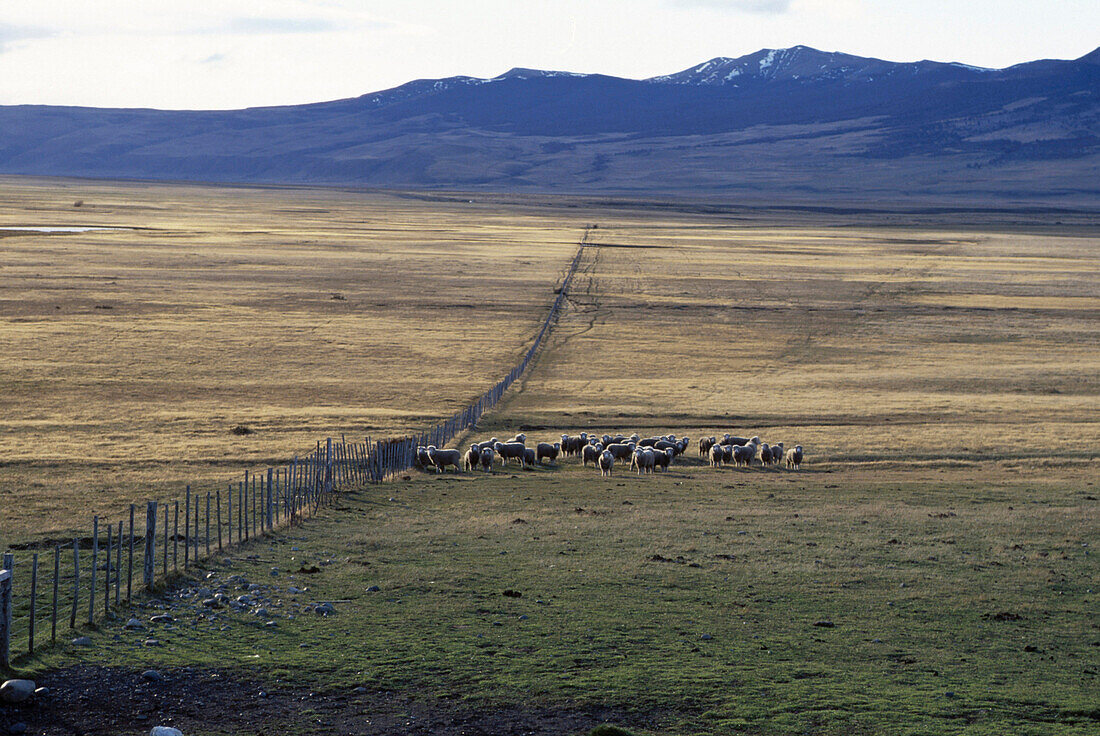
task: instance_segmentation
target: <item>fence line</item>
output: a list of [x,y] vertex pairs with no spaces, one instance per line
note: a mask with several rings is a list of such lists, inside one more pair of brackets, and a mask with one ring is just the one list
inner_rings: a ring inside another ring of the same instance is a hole
[[[247,469],[236,487],[230,482],[224,502],[221,491],[203,496],[186,486],[181,533],[179,500],[169,503],[147,501],[144,526],[135,529],[136,504],[128,507],[128,528],[121,517],[118,521],[93,517],[90,539],[73,538],[71,561],[64,545],[53,545],[53,584],[42,586],[51,597],[46,605],[40,607],[38,552],[31,554],[29,565],[29,596],[16,601],[15,584],[18,570],[13,552],[4,553],[0,567],[0,670],[11,670],[13,641],[26,645],[15,656],[34,655],[41,610],[49,613],[50,645],[56,643],[58,611],[69,609],[69,630],[78,629],[78,610],[86,601],[88,626],[94,626],[99,610],[105,616],[133,600],[135,571],[140,576],[139,591],[153,592],[168,579],[217,554],[254,538],[301,522],[332,501],[334,492],[344,487],[381,482],[413,466],[417,445],[443,446],[459,433],[475,425],[484,413],[499,402],[509,387],[525,373],[562,308],[592,227],[588,227],[564,276],[548,313],[528,350],[508,374],[461,411],[416,435],[375,441],[351,442],[328,438],[303,457],[295,456],[288,464],[252,474]],[[138,570],[134,566],[135,553],[140,555]],[[102,586],[97,580],[99,570],[103,571]],[[183,544],[182,567],[179,545]],[[128,558],[123,572],[123,554]]]

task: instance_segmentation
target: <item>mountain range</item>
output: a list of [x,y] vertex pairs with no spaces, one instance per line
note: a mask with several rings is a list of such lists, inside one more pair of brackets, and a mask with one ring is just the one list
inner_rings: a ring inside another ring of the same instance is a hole
[[0,173],[12,174],[279,184],[328,184],[395,188],[610,193],[685,193],[759,200],[879,199],[985,200],[1097,203],[1100,197],[1100,49],[1076,60],[1041,60],[996,70],[932,61],[899,63],[797,46],[708,61],[680,72],[643,80],[518,68],[491,79],[464,77],[414,81],[392,89],[325,103],[224,111],[178,111],[19,105],[0,107]]

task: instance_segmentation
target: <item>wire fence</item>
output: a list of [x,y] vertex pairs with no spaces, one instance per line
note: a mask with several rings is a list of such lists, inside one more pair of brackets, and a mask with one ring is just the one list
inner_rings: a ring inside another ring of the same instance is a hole
[[73,632],[129,605],[135,596],[153,593],[177,575],[233,547],[299,523],[330,503],[339,489],[384,481],[413,467],[418,445],[444,446],[459,433],[477,424],[483,413],[496,405],[513,383],[525,373],[559,314],[593,227],[588,226],[556,292],[556,296],[530,347],[507,375],[461,411],[417,435],[356,443],[328,438],[303,457],[258,472],[246,470],[241,480],[214,491],[195,492],[187,485],[183,501],[168,502],[148,501],[143,510],[133,503],[118,518],[92,517],[90,535],[38,551],[22,552],[18,565],[14,551],[4,552],[0,566],[0,670],[10,670],[12,662],[57,642],[59,630]]

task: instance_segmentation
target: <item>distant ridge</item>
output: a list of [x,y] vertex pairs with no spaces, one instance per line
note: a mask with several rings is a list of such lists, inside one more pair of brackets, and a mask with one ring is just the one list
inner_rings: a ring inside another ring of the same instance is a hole
[[489,80],[464,76],[416,81],[359,97],[313,104],[226,111],[160,111],[41,106],[0,106],[0,173],[235,182],[348,184],[400,188],[455,188],[579,192],[669,192],[772,199],[855,198],[952,198],[1100,202],[1100,48],[1076,60],[1039,60],[996,70],[940,61],[894,62],[797,46],[786,49],[765,49],[737,58],[718,57],[673,74],[638,81],[602,75],[515,68]]

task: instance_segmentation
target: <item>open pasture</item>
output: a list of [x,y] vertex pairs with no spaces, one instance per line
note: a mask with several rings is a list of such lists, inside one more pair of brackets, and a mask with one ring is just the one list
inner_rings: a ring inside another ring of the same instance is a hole
[[862,467],[936,473],[950,467],[970,469],[975,479],[1033,472],[1095,482],[1100,431],[1100,245],[1094,233],[1038,234],[1004,228],[742,226],[704,219],[614,219],[594,232],[571,291],[571,303],[545,351],[514,398],[492,418],[504,426],[666,432],[697,436],[728,432],[806,446],[810,464],[838,470]]
[[[742,213],[546,198],[517,201],[330,191],[12,184],[5,195],[23,207],[14,225],[52,200],[35,224],[134,224],[133,202],[147,208],[147,231],[7,236],[1,249],[3,382],[12,397],[5,421],[1,532],[31,537],[83,521],[91,510],[182,488],[189,466],[197,482],[284,457],[327,433],[397,434],[451,412],[499,378],[526,346],[586,223],[595,223],[562,318],[526,376],[465,440],[525,431],[532,443],[583,430],[689,434],[693,446],[668,474],[601,476],[572,458],[542,468],[444,476],[411,470],[406,480],[351,491],[306,526],[254,542],[139,611],[144,619],[167,608],[176,622],[135,632],[105,621],[86,650],[61,646],[23,664],[56,691],[58,705],[42,711],[43,731],[69,721],[74,701],[87,722],[128,733],[167,713],[190,734],[282,733],[578,733],[606,717],[645,734],[1093,733],[1097,723],[1097,446],[1100,439],[1100,260],[1096,230],[972,221],[898,223],[885,215]],[[694,453],[698,435],[728,432],[806,446],[804,470],[710,468]],[[259,583],[268,611],[207,609],[191,587],[242,593],[236,574]],[[116,701],[65,699],[87,681],[128,693]],[[167,684],[132,686],[149,665],[164,671]],[[228,435],[236,423],[257,429],[245,438]],[[310,609],[333,600],[331,617]],[[161,647],[141,646],[153,629]]]
[[[605,718],[643,734],[1094,734],[1098,675],[1096,504],[1073,484],[904,478],[858,467],[840,472],[714,471],[689,458],[666,474],[638,477],[618,468],[609,480],[569,459],[537,470],[438,476],[414,471],[411,480],[358,490],[303,528],[250,546],[183,585],[184,597],[164,596],[140,616],[169,612],[177,623],[124,632],[120,620],[93,634],[93,647],[47,653],[34,668],[66,667],[76,661],[93,668],[46,677],[61,704],[90,680],[126,693],[109,702],[94,698],[64,716],[120,733],[134,732],[153,711],[191,734],[255,733],[258,727],[289,734],[435,734],[488,733],[581,734]],[[244,592],[240,580],[257,583],[273,627],[250,611],[205,610],[187,589],[224,585],[230,599]],[[131,695],[129,683],[150,666],[165,674],[167,681]],[[322,617],[309,610],[317,601],[334,601],[335,614]],[[140,646],[151,635],[161,647]]]
[[[253,465],[284,463],[325,436],[388,436],[422,428],[469,402],[505,373],[532,338],[584,230],[575,220],[460,203],[425,203],[412,198],[334,191],[9,180],[0,181],[0,227],[47,226],[134,228],[53,234],[0,230],[0,430],[0,534],[6,543],[30,537],[85,532],[92,513],[116,515],[131,501],[178,498],[187,482],[208,491]],[[254,431],[247,436],[230,434],[238,424]]]

